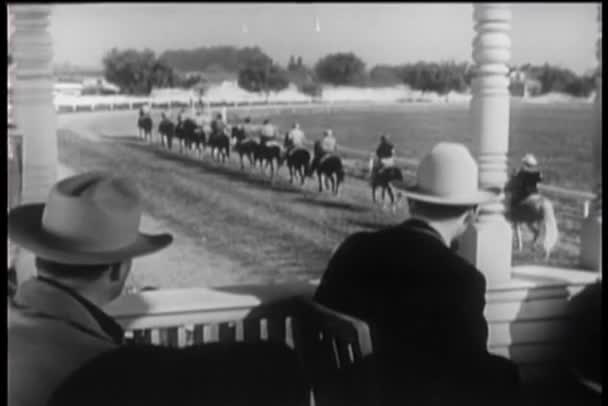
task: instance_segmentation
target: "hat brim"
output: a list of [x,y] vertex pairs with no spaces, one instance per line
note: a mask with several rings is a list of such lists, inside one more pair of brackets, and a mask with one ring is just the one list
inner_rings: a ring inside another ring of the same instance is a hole
[[44,230],[42,226],[42,217],[45,204],[29,204],[13,209],[8,216],[8,236],[13,242],[40,257],[48,260],[71,265],[99,265],[113,263],[144,255],[150,254],[166,247],[174,240],[170,234],[151,235],[139,233],[135,241],[131,244],[117,250],[107,251],[84,251],[74,248],[73,244],[67,244]]
[[474,205],[493,202],[500,200],[500,194],[498,193],[486,190],[479,190],[473,193],[459,196],[443,197],[429,194],[420,189],[417,185],[413,186],[407,184],[403,181],[398,180],[390,182],[390,183],[394,188],[403,192],[407,197],[411,199],[429,203],[454,206],[459,206]]

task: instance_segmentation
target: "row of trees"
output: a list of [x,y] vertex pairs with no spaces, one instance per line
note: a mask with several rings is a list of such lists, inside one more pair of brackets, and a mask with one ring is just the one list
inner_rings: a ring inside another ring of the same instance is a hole
[[[180,87],[189,88],[206,80],[205,76],[212,71],[233,74],[241,88],[256,92],[280,91],[293,82],[302,92],[314,95],[319,93],[322,84],[361,86],[389,86],[405,84],[416,90],[431,91],[445,94],[451,91],[462,92],[469,88],[472,77],[472,65],[467,63],[445,62],[438,63],[420,62],[393,66],[389,65],[377,65],[368,71],[363,60],[353,53],[333,53],[322,58],[312,67],[305,65],[301,56],[291,56],[286,68],[275,62],[258,47],[237,49],[233,47],[213,47],[190,50],[166,51],[157,59],[152,51],[121,50],[113,49],[107,53],[103,60],[106,79],[120,86],[124,92],[132,94],[147,94],[154,87]],[[536,66],[528,64],[520,67],[529,77],[537,79],[541,84],[541,93],[554,92],[563,92],[578,96],[588,96],[594,87],[594,78],[590,75],[578,76],[569,70],[548,65]]]

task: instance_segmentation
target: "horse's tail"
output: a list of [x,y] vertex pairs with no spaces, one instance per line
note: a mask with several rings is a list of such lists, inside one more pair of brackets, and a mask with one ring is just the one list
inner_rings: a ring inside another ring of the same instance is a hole
[[542,201],[543,218],[542,220],[544,237],[542,243],[545,254],[547,258],[555,247],[558,241],[559,236],[558,234],[557,221],[555,216],[554,209],[552,203],[548,199],[544,198]]
[[368,164],[368,170],[370,174],[370,175],[374,175],[373,174],[374,165],[375,161],[373,153],[370,157]]

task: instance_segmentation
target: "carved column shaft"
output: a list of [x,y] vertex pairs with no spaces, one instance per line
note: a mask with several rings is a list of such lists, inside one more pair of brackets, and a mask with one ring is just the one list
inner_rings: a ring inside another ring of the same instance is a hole
[[11,38],[15,67],[15,79],[13,83],[13,115],[16,125],[24,136],[24,159],[23,202],[45,201],[49,190],[56,178],[57,157],[56,118],[53,102],[52,53],[52,39],[47,29],[51,10],[50,5],[13,5],[10,10],[13,18],[14,30]]
[[[475,63],[470,110],[471,131],[475,141],[475,147],[478,157],[480,186],[502,191],[508,179],[507,168],[507,156],[508,152],[510,100],[508,70],[507,64],[511,58],[510,46],[511,10],[509,5],[482,3],[474,5],[474,17],[476,35],[473,42],[473,59]],[[503,282],[511,279],[512,231],[504,216],[505,209],[503,201],[482,206],[477,223],[466,232],[461,243],[460,253],[484,273],[489,283]]]
[[[48,29],[51,6],[45,4],[33,5],[13,4],[9,10],[13,27],[10,43],[14,64],[14,80],[11,80],[12,94],[12,115],[18,131],[23,137],[22,203],[45,201],[51,187],[56,181],[58,158],[56,132],[56,115],[53,102],[52,41]],[[35,274],[32,254],[20,249],[16,266],[18,283],[22,282]]]
[[598,60],[598,70],[596,80],[596,96],[594,104],[593,141],[593,152],[592,156],[593,164],[593,190],[596,196],[592,204],[588,215],[584,221],[581,234],[581,254],[580,261],[583,268],[602,272],[602,206],[602,103],[602,36],[601,3],[598,7],[598,14],[599,36],[596,46],[596,56]]

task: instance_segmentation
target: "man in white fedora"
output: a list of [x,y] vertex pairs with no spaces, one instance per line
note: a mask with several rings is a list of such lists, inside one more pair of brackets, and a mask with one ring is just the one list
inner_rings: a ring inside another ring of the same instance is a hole
[[439,143],[423,158],[418,167],[416,184],[411,186],[399,181],[392,184],[408,197],[411,217],[401,224],[373,232],[358,232],[348,237],[338,248],[329,262],[315,295],[315,300],[333,309],[360,318],[369,324],[373,336],[375,356],[385,402],[399,404],[409,400],[416,404],[427,404],[432,400],[449,400],[453,404],[495,404],[502,399],[511,401],[518,381],[517,368],[507,360],[489,354],[487,350],[488,326],[484,315],[486,282],[482,273],[455,252],[453,246],[476,217],[478,205],[498,199],[497,192],[479,189],[477,164],[465,146],[453,143]]
[[[169,245],[173,238],[170,234],[150,235],[139,232],[142,205],[136,185],[128,179],[101,172],[89,172],[62,180],[52,187],[46,203],[21,205],[10,211],[8,217],[8,233],[13,242],[36,255],[37,276],[21,284],[8,304],[8,404],[12,406],[81,405],[132,405],[213,404],[247,405],[252,400],[271,405],[295,404],[291,399],[306,393],[294,367],[298,363],[292,350],[267,343],[221,343],[190,348],[186,350],[125,343],[123,328],[101,309],[121,294],[130,271],[133,258],[153,253]],[[229,387],[236,384],[239,390],[230,392]],[[258,376],[262,383],[251,379]]]
[[37,277],[27,280],[19,286],[14,297],[8,304],[8,405],[45,405],[52,392],[62,380],[87,361],[123,344],[123,332],[118,324],[100,309],[120,295],[130,272],[132,258],[153,253],[169,245],[173,241],[170,234],[152,235],[138,232],[141,214],[141,206],[137,189],[131,181],[98,172],[94,172],[67,178],[57,183],[50,192],[47,203],[29,204],[16,207],[8,215],[8,234],[13,242],[36,255]]

